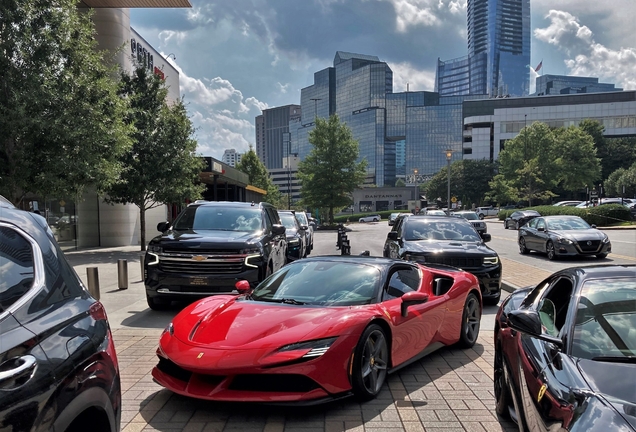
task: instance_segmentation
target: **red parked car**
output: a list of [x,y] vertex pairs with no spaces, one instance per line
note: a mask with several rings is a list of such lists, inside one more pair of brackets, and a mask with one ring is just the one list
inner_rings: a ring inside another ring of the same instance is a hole
[[293,262],[272,275],[251,291],[247,282],[238,282],[239,296],[210,296],[191,305],[178,314],[162,334],[157,352],[160,361],[151,373],[157,382],[176,393],[196,398],[223,401],[314,404],[353,395],[362,400],[372,399],[379,393],[388,374],[443,346],[458,344],[463,347],[471,347],[478,338],[482,308],[478,281],[472,274],[450,267],[431,268],[400,260],[359,256],[321,256]]

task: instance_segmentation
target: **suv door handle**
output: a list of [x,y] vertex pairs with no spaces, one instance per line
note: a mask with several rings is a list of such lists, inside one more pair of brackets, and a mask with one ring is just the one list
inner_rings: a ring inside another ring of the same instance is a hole
[[[16,380],[26,375],[32,374],[35,369],[37,360],[33,355],[26,355],[25,356],[13,358],[0,365],[0,387],[5,388],[12,388],[19,387],[21,384],[16,385]],[[17,367],[4,370],[8,365],[17,365]]]

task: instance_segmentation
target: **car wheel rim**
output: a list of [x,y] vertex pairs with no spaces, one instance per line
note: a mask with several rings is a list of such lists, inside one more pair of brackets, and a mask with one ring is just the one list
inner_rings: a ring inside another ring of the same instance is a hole
[[361,370],[362,380],[366,390],[371,394],[377,394],[380,390],[384,382],[387,373],[388,355],[388,350],[386,340],[384,334],[379,330],[374,330],[368,337],[365,343],[362,358],[362,366]]
[[479,332],[480,321],[479,310],[479,305],[477,299],[473,297],[470,297],[466,304],[465,308],[465,312],[464,333],[467,340],[472,343],[475,342]]
[[553,259],[555,255],[555,251],[554,246],[550,241],[547,245],[547,254],[549,259]]
[[525,239],[524,238],[520,238],[519,240],[519,244],[520,252],[523,253],[527,250],[525,243]]
[[501,355],[500,353],[496,353],[495,357],[494,366],[494,389],[495,397],[497,402],[500,400],[503,388],[505,384],[503,370]]

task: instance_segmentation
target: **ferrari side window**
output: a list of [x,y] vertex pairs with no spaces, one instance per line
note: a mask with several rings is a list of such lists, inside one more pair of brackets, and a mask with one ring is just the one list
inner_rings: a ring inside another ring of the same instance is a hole
[[[558,335],[566,320],[568,308],[570,303],[573,286],[572,281],[564,277],[562,277],[553,283],[545,295],[539,306],[540,317],[542,312],[542,307],[554,307],[552,314],[556,334],[548,333],[554,336]],[[547,302],[551,302],[552,306],[544,306]]]
[[391,276],[387,288],[383,294],[383,301],[400,297],[408,292],[417,290],[420,283],[420,277],[419,272],[415,269],[401,269],[394,272]]

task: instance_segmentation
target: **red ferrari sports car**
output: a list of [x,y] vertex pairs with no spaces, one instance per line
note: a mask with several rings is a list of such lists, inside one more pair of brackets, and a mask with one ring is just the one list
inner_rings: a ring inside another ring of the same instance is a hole
[[176,393],[196,398],[221,401],[315,404],[354,394],[361,400],[372,399],[379,393],[388,374],[443,346],[458,344],[463,347],[472,347],[478,338],[482,308],[478,280],[471,274],[449,266],[429,267],[400,260],[359,256],[324,256],[299,260],[287,265],[266,279],[252,291],[246,281],[237,282],[238,295],[212,296],[193,303],[178,314],[162,334],[157,352],[159,361],[152,374],[156,382]]

